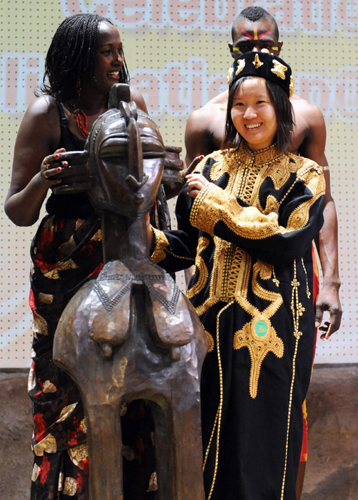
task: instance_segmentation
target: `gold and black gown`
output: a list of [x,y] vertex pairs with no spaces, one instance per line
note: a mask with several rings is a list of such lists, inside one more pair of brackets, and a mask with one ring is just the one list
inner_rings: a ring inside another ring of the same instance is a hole
[[177,203],[178,231],[155,231],[155,246],[151,260],[171,272],[196,264],[187,293],[203,324],[210,346],[202,371],[202,425],[204,460],[204,480],[207,499],[274,500],[296,500],[295,487],[302,441],[302,406],[308,387],[311,373],[315,333],[312,294],[312,241],[322,226],[325,185],[322,168],[310,160],[290,154],[283,154],[274,146],[253,153],[243,141],[237,151],[218,151],[204,158],[197,168],[210,182],[194,199],[188,195],[186,185],[181,191]]

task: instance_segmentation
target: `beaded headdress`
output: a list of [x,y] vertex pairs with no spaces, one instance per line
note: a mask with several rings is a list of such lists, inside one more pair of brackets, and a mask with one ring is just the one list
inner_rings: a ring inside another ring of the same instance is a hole
[[294,86],[291,67],[281,58],[268,52],[249,52],[236,59],[227,72],[227,78],[230,89],[235,81],[243,77],[248,76],[260,77],[278,84],[290,98],[293,94],[294,90]]

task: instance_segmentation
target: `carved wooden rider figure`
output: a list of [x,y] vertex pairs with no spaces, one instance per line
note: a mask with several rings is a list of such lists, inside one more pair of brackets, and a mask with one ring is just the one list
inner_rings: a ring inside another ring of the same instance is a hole
[[92,500],[123,499],[120,410],[123,403],[142,398],[154,402],[156,460],[160,500],[199,500],[204,498],[202,475],[202,453],[200,415],[200,377],[202,364],[207,351],[205,333],[192,305],[180,291],[171,276],[150,262],[144,215],[148,213],[154,201],[164,168],[165,147],[158,128],[148,115],[137,109],[134,102],[118,102],[117,95],[123,100],[122,88],[114,88],[110,100],[112,107],[95,121],[86,145],[89,155],[90,184],[89,195],[92,203],[101,216],[104,260],[104,266],[98,278],[85,284],[70,301],[63,313],[56,332],[54,347],[54,361],[74,379],[79,388],[85,410],[90,464],[90,495]]

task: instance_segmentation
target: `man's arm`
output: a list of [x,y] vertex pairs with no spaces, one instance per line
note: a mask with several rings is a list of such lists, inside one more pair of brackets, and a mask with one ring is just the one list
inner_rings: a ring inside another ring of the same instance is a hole
[[313,106],[309,105],[309,134],[300,148],[299,153],[303,156],[307,157],[315,161],[324,168],[324,172],[326,183],[326,191],[324,213],[324,224],[320,232],[315,241],[319,255],[323,276],[323,282],[316,300],[316,326],[321,324],[324,311],[329,311],[330,315],[330,324],[319,328],[324,332],[320,338],[327,338],[340,328],[342,311],[339,296],[340,280],[339,276],[338,253],[338,232],[337,215],[334,201],[331,194],[330,185],[330,174],[326,157],[324,152],[326,139],[326,129],[324,119],[320,110]]
[[194,159],[202,155],[206,155],[211,153],[218,148],[213,143],[211,128],[211,124],[213,119],[213,110],[207,105],[191,113],[186,124],[185,135],[185,144],[186,152],[185,163],[188,167]]
[[[186,125],[185,134],[185,145],[186,151],[185,164],[187,168],[186,175],[191,173],[194,169],[187,167],[198,164],[194,160],[211,153],[217,149],[213,143],[211,127],[214,109],[211,109],[210,105],[206,104],[206,105],[192,112],[189,117]],[[192,267],[185,270],[185,275],[186,283],[188,284],[194,268]]]
[[[177,149],[178,159],[181,148],[176,148],[168,145],[165,163],[165,172],[163,177],[164,181],[164,187],[167,200],[178,195],[185,181],[186,176],[195,170],[196,165],[200,162],[204,155],[211,153],[214,149],[210,147],[209,142],[210,132],[206,127],[211,125],[207,117],[206,106],[203,107],[195,111],[190,115],[186,125],[185,136],[186,155],[184,169],[181,168],[182,161],[173,159],[173,150]],[[176,183],[174,171],[175,169],[182,177]]]

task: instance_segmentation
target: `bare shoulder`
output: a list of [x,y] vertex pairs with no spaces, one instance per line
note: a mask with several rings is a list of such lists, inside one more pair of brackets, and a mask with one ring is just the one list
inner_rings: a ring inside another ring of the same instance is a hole
[[290,151],[312,159],[322,165],[326,165],[327,161],[324,154],[326,138],[326,128],[324,118],[321,110],[304,99],[294,94],[291,99],[291,103],[293,108],[295,123],[290,147]]
[[200,131],[209,131],[211,118],[213,117],[213,113],[215,114],[216,110],[215,106],[210,105],[208,103],[203,106],[193,111],[189,116],[186,125],[186,132],[192,133]]
[[219,149],[224,136],[228,93],[223,92],[198,109],[192,112],[189,117],[187,122],[185,131],[186,161],[187,164],[199,155],[206,155],[214,151]]
[[191,113],[189,117],[188,122],[200,121],[203,119],[208,119],[211,121],[224,113],[226,114],[227,106],[228,94],[227,90],[209,101],[204,105]]
[[132,87],[130,87],[131,98],[136,104],[138,108],[146,113],[148,113],[147,105],[146,104],[142,94],[141,94],[139,90]]
[[313,105],[308,101],[297,95],[293,95],[290,100],[293,108],[296,120],[303,120],[309,125],[311,124],[316,126],[319,122],[324,124],[324,119],[323,114],[319,108]]
[[58,109],[55,100],[52,96],[46,95],[41,95],[34,100],[29,106],[26,111],[24,116],[24,120],[46,120],[48,125],[52,125],[55,120],[59,125],[59,118]]
[[46,95],[41,95],[30,104],[26,111],[20,126],[16,141],[16,143],[31,149],[35,147],[40,147],[39,144],[45,145],[50,153],[56,148],[60,137],[60,121],[58,109],[55,101],[53,97]]

